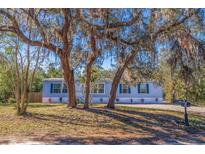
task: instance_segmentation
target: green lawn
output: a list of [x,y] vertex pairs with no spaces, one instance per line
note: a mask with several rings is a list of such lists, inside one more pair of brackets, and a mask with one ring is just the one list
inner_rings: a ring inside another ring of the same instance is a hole
[[14,139],[18,142],[25,140],[39,141],[48,144],[185,144],[190,143],[194,144],[201,143],[205,143],[205,117],[197,115],[189,115],[191,127],[183,127],[183,113],[177,112],[160,110],[125,107],[117,107],[116,110],[109,110],[103,107],[105,105],[94,105],[90,110],[83,110],[81,106],[77,109],[68,108],[64,105],[51,104],[47,105],[38,103],[28,105],[28,115],[22,117],[16,116],[14,105],[0,105],[0,143],[7,143]]

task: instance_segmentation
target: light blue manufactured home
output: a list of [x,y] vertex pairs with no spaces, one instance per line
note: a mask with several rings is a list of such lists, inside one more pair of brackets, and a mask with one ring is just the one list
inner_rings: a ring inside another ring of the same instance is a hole
[[[125,84],[120,83],[118,87],[116,101],[116,103],[127,103],[131,104],[140,103],[162,103],[163,99],[162,96],[163,94],[162,89],[159,85],[155,84],[152,82],[148,82],[144,83],[136,83],[136,85],[132,86]],[[67,88],[64,82],[64,79],[60,78],[51,78],[43,80],[43,90],[42,99],[44,103],[64,103],[68,102],[67,92]],[[96,87],[91,90],[92,91],[90,95],[91,101],[91,103],[108,103],[109,96],[112,84],[111,81],[98,81],[94,87]],[[76,80],[75,82],[76,90],[76,95],[77,99],[82,100],[83,100],[83,84],[79,82],[81,81]]]

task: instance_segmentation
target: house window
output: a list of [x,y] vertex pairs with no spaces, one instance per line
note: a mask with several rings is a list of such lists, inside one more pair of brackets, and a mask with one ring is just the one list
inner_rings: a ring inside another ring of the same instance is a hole
[[120,93],[125,94],[131,93],[131,90],[129,85],[125,84],[120,84]]
[[99,94],[103,94],[104,92],[104,84],[96,84],[93,90],[93,93]]
[[142,93],[147,94],[149,93],[149,84],[138,84],[138,93]]
[[61,84],[53,84],[52,87],[52,92],[55,93],[61,93]]
[[68,85],[64,84],[63,85],[62,93],[67,93],[67,86]]

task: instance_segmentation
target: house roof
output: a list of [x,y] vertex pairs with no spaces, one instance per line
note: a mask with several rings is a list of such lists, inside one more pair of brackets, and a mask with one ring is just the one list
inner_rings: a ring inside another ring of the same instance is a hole
[[[65,81],[65,79],[63,78],[47,78],[43,80],[43,82],[48,81]],[[113,81],[107,80],[100,80],[97,82],[111,82]],[[149,83],[149,82],[153,83],[153,81],[148,81],[145,83]],[[75,79],[75,81],[81,81],[79,79]]]
[[[43,79],[43,81],[65,81],[65,79],[63,78],[45,78],[47,79]],[[107,81],[109,80],[100,80],[98,81],[103,82]],[[79,79],[75,79],[75,81],[79,81]]]
[[47,79],[43,79],[43,81],[64,81],[64,78],[45,78]]

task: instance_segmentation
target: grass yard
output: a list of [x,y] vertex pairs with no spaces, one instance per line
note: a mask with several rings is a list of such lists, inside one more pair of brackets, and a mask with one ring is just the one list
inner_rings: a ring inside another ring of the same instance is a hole
[[15,115],[15,110],[14,105],[0,105],[0,144],[8,144],[16,141],[17,143],[29,141],[39,142],[45,144],[200,144],[205,143],[205,117],[198,115],[189,115],[191,127],[183,127],[183,113],[177,112],[160,110],[125,107],[117,107],[116,110],[109,110],[103,107],[105,105],[94,105],[90,110],[83,110],[81,106],[77,109],[71,109],[66,107],[66,105],[33,103],[28,106],[28,115],[21,117]]

